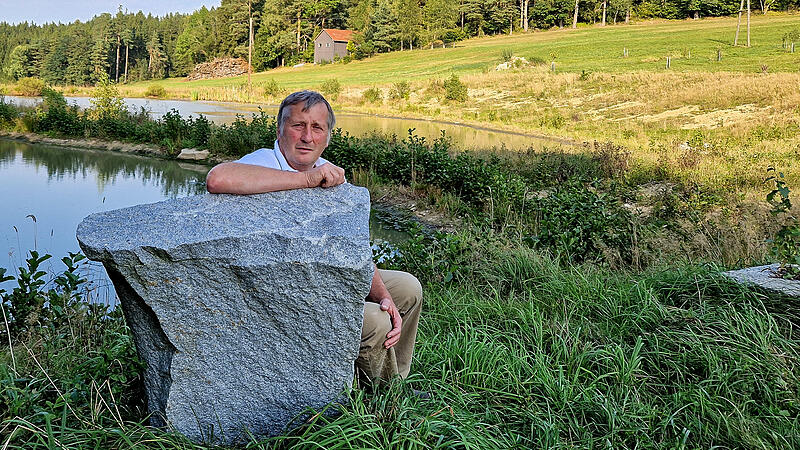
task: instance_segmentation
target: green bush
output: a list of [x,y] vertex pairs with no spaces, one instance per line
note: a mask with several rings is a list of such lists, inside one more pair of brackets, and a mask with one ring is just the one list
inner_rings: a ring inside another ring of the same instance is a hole
[[362,95],[364,101],[371,103],[382,103],[383,98],[382,97],[382,93],[380,89],[376,87],[372,87],[365,90]]
[[548,64],[547,63],[544,58],[537,56],[532,56],[527,58],[528,61],[530,65],[539,66],[544,65]]
[[270,79],[262,84],[261,86],[263,90],[263,95],[268,98],[280,96],[283,92],[283,90],[275,79]]
[[18,80],[12,91],[14,94],[22,96],[40,96],[46,85],[44,81],[38,78],[32,77],[26,77]]
[[97,84],[94,92],[95,96],[89,100],[92,106],[89,112],[90,117],[98,119],[112,119],[121,118],[127,111],[123,100],[116,85],[110,81],[107,75],[103,74]]
[[409,100],[411,90],[410,85],[407,81],[400,81],[393,84],[389,92],[389,98],[397,100],[401,99],[405,100]]
[[330,100],[336,100],[341,92],[342,88],[340,82],[336,78],[332,78],[323,82],[320,88],[320,92],[324,94]]
[[144,94],[146,97],[157,98],[162,98],[166,97],[166,91],[164,87],[158,84],[150,84],[147,88]]
[[503,62],[507,62],[511,61],[511,60],[514,55],[514,54],[513,50],[509,48],[506,48],[501,51],[501,58]]
[[258,115],[253,115],[252,121],[248,122],[243,116],[237,116],[233,123],[220,125],[212,128],[208,141],[208,149],[213,153],[218,155],[241,156],[262,147],[272,147],[276,138],[276,119],[260,110]]
[[12,104],[6,103],[4,97],[0,96],[0,126],[13,123],[18,116],[19,118],[19,112],[16,107]]
[[452,74],[450,78],[444,82],[445,95],[445,99],[458,102],[465,102],[468,98],[468,88],[461,82],[456,74]]
[[[97,401],[108,402],[114,408],[115,420],[141,420],[144,408],[140,374],[144,366],[137,357],[132,337],[123,320],[121,308],[111,310],[105,304],[89,302],[87,298],[87,281],[81,274],[80,266],[86,261],[83,255],[72,253],[61,259],[67,269],[53,275],[46,273],[42,265],[50,256],[31,251],[24,267],[19,268],[15,286],[10,293],[0,287],[0,302],[3,306],[3,320],[0,324],[0,335],[27,350],[0,353],[0,415],[5,422],[20,420],[35,429],[47,430],[56,416],[63,431],[87,424],[86,418],[93,417],[95,426],[102,427],[106,420],[97,417]],[[15,442],[12,447],[36,448],[36,438],[26,432],[12,431],[5,436],[6,443]],[[5,269],[0,268],[0,282],[14,282],[14,277],[5,277]],[[70,411],[62,416],[61,411]]]
[[537,235],[530,238],[530,242],[537,246],[544,246],[554,248],[564,252],[574,261],[612,258],[616,259],[623,258],[630,254],[631,218],[630,213],[622,207],[619,201],[606,194],[599,193],[579,183],[568,183],[558,186],[555,191],[536,201],[536,208],[539,212],[538,229]]

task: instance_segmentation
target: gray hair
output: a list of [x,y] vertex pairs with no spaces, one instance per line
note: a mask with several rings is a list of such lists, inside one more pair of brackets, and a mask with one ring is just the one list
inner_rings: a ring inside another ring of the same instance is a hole
[[287,107],[297,104],[304,103],[302,111],[307,111],[315,105],[321,103],[326,106],[328,114],[327,122],[328,130],[328,140],[330,140],[331,133],[335,124],[335,116],[331,106],[325,98],[319,93],[315,91],[303,90],[304,91],[295,92],[287,96],[280,104],[277,117],[278,135],[282,134],[283,128],[285,123],[289,118],[284,112]]

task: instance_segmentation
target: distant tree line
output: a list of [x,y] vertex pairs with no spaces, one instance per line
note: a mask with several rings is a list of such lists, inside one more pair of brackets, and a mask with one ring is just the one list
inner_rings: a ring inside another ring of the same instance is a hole
[[[741,5],[741,0],[221,0],[221,6],[209,9],[204,7],[190,14],[172,14],[162,17],[119,11],[114,15],[103,13],[84,23],[32,25],[0,23],[0,78],[11,81],[34,75],[53,85],[91,85],[103,78],[124,82],[186,75],[198,63],[222,56],[248,58],[249,22],[252,17],[254,41],[252,59],[254,70],[260,70],[313,60],[313,40],[323,28],[347,28],[358,32],[349,47],[356,59],[382,52],[448,44],[468,37],[556,27],[572,26],[576,23],[617,23],[633,17],[679,19],[736,14]],[[761,12],[798,8],[800,0],[761,0],[752,6]]]

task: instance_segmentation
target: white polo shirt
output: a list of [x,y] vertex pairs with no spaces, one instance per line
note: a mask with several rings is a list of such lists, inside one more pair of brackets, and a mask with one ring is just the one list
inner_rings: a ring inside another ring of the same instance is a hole
[[[246,164],[256,165],[284,171],[298,172],[289,165],[279,147],[278,141],[276,140],[272,149],[266,148],[262,148],[255,151],[244,156],[235,162]],[[329,162],[320,157],[315,163],[313,167],[317,167]]]

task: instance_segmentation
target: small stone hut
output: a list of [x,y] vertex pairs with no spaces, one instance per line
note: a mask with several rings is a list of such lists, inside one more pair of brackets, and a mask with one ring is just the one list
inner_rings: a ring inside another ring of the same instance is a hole
[[347,43],[352,39],[354,32],[350,30],[328,29],[323,29],[314,42],[314,61],[317,65],[322,62],[332,62],[336,56],[342,57],[348,54],[347,49]]

